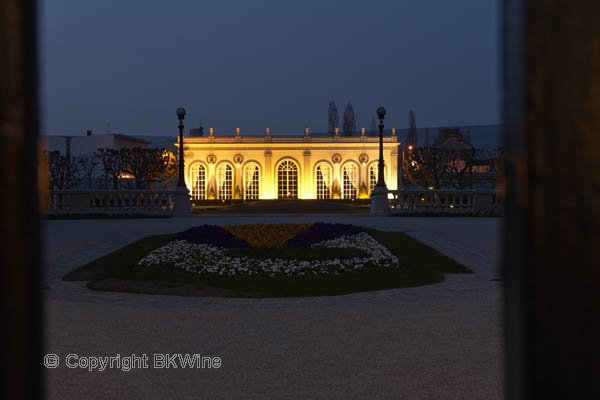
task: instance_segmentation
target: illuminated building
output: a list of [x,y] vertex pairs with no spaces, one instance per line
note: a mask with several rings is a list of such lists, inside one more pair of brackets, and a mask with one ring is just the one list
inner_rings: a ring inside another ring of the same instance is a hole
[[[184,137],[185,178],[187,186],[193,199],[229,199],[233,198],[260,199],[297,198],[302,199],[321,199],[340,198],[345,199],[368,198],[377,181],[378,137],[365,136],[364,132],[359,136],[338,136],[318,137],[310,136],[306,129],[304,136],[271,136],[268,129],[266,136],[241,136],[238,129],[235,136],[213,136],[211,128],[211,136]],[[393,135],[384,137],[385,180],[390,191],[397,188],[398,164],[398,141],[394,131]]]

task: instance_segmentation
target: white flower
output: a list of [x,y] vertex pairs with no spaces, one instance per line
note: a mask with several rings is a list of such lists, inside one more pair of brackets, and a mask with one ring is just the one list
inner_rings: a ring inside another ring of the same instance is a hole
[[335,258],[327,260],[269,259],[261,260],[245,257],[230,257],[226,255],[226,249],[205,244],[194,244],[184,241],[172,241],[165,245],[152,251],[137,263],[142,266],[164,265],[202,274],[217,275],[266,275],[272,277],[276,275],[289,276],[304,276],[308,273],[319,275],[339,274],[348,271],[365,269],[370,267],[393,268],[398,267],[398,259],[384,246],[367,233],[363,232],[355,235],[344,236],[314,244],[312,247],[338,248],[342,249],[355,248],[366,253],[366,257],[340,258]]

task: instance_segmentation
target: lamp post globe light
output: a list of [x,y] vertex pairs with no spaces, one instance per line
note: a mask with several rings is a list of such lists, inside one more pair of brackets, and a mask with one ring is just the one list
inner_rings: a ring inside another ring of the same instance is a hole
[[378,173],[378,180],[371,194],[371,214],[374,215],[385,216],[390,215],[390,210],[388,202],[388,190],[385,182],[384,171],[383,142],[383,131],[384,127],[383,120],[386,114],[386,109],[383,107],[379,107],[376,112],[379,119],[379,150]]
[[179,127],[178,172],[178,180],[175,194],[174,209],[174,215],[182,216],[191,215],[191,205],[189,191],[186,186],[184,175],[184,151],[183,132],[184,126],[183,122],[186,112],[184,108],[181,107],[176,110],[176,115],[179,120],[178,129]]

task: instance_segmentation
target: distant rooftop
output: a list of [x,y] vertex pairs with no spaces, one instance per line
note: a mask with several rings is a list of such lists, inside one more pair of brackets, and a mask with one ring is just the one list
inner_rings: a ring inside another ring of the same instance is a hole
[[[422,146],[426,145],[427,130],[431,145],[437,136],[439,128],[447,127],[452,128],[458,128],[463,132],[470,131],[470,140],[474,147],[480,149],[493,149],[502,145],[502,125],[496,124],[494,125],[466,125],[460,126],[450,125],[435,127],[417,127],[418,145]],[[92,137],[108,135],[116,135],[123,140],[137,139],[153,148],[166,148],[171,151],[175,149],[174,143],[178,140],[176,134],[160,136],[150,135],[130,135],[118,133],[92,133]],[[281,140],[288,138],[304,138],[303,129],[299,129],[291,136],[288,131],[283,133],[272,128],[270,136],[274,138],[282,138]],[[240,136],[247,138],[256,138],[262,140],[266,135],[266,131],[253,131],[247,132],[241,129]],[[312,141],[317,142],[321,139],[332,138],[328,132],[318,131],[308,131]],[[397,139],[400,143],[405,141],[409,131],[408,128],[397,128],[396,133]],[[222,132],[214,131],[214,138],[235,138],[237,133],[229,131],[225,136]],[[79,133],[74,135],[47,135],[54,137],[86,137],[85,133]],[[360,128],[353,136],[343,136],[340,130],[339,138],[354,138],[359,139],[361,134]],[[368,127],[365,132],[366,138],[378,138],[378,130],[374,136]],[[203,136],[197,136],[192,138],[205,138],[210,137],[210,130],[205,127]],[[392,130],[388,128],[384,130],[384,136],[392,136]],[[187,141],[193,137],[185,135]]]
[[119,133],[106,132],[100,133],[69,135],[62,135],[64,134],[57,135],[48,135],[42,134],[41,137],[65,138],[69,137],[74,138],[100,138],[110,136],[114,136],[116,139],[129,141],[144,144],[149,144],[153,143],[144,139],[137,135],[127,135]]

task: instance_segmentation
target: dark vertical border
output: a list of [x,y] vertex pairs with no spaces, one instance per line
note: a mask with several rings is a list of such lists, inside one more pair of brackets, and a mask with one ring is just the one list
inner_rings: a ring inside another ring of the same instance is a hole
[[527,266],[525,262],[528,236],[526,222],[528,213],[526,168],[527,162],[527,145],[524,133],[525,115],[524,87],[526,74],[524,51],[525,25],[525,12],[523,0],[505,0],[501,3],[502,22],[501,26],[502,78],[504,93],[503,102],[505,169],[506,200],[503,239],[503,250],[502,269],[504,285],[503,301],[504,309],[503,319],[505,343],[505,398],[519,400],[528,399],[527,372],[530,364],[526,353],[528,329],[527,322]]
[[38,211],[38,194],[37,151],[38,129],[37,15],[35,0],[1,0],[0,5],[0,184],[2,191],[0,198],[0,263],[2,267],[2,276],[0,280],[5,337],[2,341],[3,381],[1,391],[3,399],[39,399],[44,397],[44,389],[42,369],[43,334],[41,289],[42,285],[40,226]]
[[508,399],[600,398],[600,222],[600,22],[600,3],[583,0],[503,0],[503,63],[507,204],[504,232],[504,251],[503,268],[505,280],[504,305],[506,349],[506,393]]

